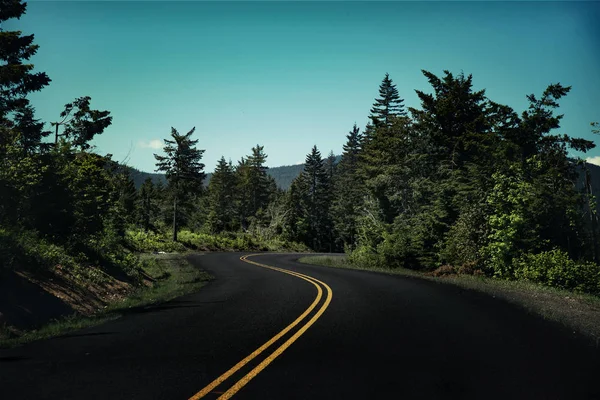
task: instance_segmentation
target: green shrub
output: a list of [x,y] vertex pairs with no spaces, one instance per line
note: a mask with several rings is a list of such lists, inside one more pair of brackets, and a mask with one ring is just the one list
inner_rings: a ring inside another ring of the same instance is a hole
[[446,235],[440,254],[442,261],[453,265],[461,265],[476,262],[480,259],[481,240],[486,236],[485,229],[485,217],[482,206],[470,208],[462,212],[456,222],[450,228]]
[[169,237],[151,232],[145,232],[140,230],[134,231],[131,230],[126,232],[125,241],[130,248],[136,251],[142,252],[157,251],[172,252],[185,251],[186,249],[182,243],[178,242],[173,242]]
[[380,255],[368,246],[362,245],[357,247],[354,251],[352,251],[348,257],[350,263],[358,266],[370,268],[380,268],[383,264]]
[[526,254],[513,261],[513,266],[516,278],[529,281],[540,283],[548,286],[588,293],[596,294],[600,293],[600,267],[594,263],[588,262],[576,262],[569,258],[568,254],[562,250],[555,249],[555,250],[544,252],[537,254]]
[[185,246],[196,250],[213,251],[306,251],[309,249],[304,245],[277,239],[267,240],[261,237],[246,233],[236,233],[226,232],[215,235],[203,233],[197,233],[186,230],[182,230],[179,234],[179,241]]

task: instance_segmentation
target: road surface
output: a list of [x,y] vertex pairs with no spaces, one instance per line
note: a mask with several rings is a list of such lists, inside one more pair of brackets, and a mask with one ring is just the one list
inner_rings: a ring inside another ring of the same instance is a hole
[[600,399],[600,352],[568,329],[533,316],[500,300],[459,288],[416,279],[365,272],[297,264],[298,255],[261,254],[241,261],[241,253],[213,253],[189,256],[191,261],[217,278],[198,292],[162,305],[139,310],[120,319],[58,338],[37,342],[14,349],[0,350],[0,399],[188,399],[193,398],[282,399]]

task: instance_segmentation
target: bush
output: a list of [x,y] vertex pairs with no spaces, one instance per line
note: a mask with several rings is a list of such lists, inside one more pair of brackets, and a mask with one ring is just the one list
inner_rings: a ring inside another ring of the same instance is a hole
[[576,262],[569,258],[568,254],[562,250],[555,249],[555,250],[544,252],[537,254],[527,254],[513,261],[513,266],[516,278],[529,281],[540,283],[548,286],[594,294],[600,294],[600,267],[594,263],[588,262]]
[[464,275],[483,276],[485,275],[483,271],[479,268],[478,269],[479,264],[474,261],[470,261],[472,262],[467,262],[458,267],[457,272],[458,275]]
[[260,236],[244,233],[239,233],[225,232],[215,235],[203,233],[197,233],[186,230],[182,230],[179,234],[179,239],[182,244],[189,248],[207,251],[299,251],[297,252],[309,251],[305,245],[276,238],[268,240]]
[[172,252],[185,251],[186,249],[182,243],[172,241],[166,235],[162,235],[151,232],[145,232],[140,230],[138,231],[127,231],[125,238],[127,245],[132,249],[140,252],[157,251]]
[[381,258],[377,252],[376,252],[368,246],[363,245],[358,247],[350,253],[348,257],[349,262],[355,265],[363,267],[374,268],[382,267],[383,264]]
[[466,265],[476,262],[480,257],[481,240],[486,236],[485,229],[485,218],[482,205],[468,209],[460,214],[459,218],[446,234],[444,243],[439,255],[443,261],[455,265]]
[[62,265],[68,267],[73,267],[77,264],[71,255],[62,247],[51,243],[41,238],[34,231],[19,230],[9,231],[11,230],[0,229],[0,260],[2,260],[2,267],[23,269],[40,268],[51,268],[57,265]]
[[457,274],[455,269],[453,266],[449,265],[443,265],[431,272],[431,275],[435,277],[449,276]]

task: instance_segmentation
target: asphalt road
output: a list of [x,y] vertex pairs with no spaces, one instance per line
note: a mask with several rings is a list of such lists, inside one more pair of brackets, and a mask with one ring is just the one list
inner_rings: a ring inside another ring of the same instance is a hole
[[[237,399],[600,399],[600,351],[567,329],[535,317],[494,298],[442,284],[374,273],[303,265],[293,261],[298,256],[264,254],[248,260],[306,275],[300,276],[245,262],[234,252],[190,256],[193,263],[213,274],[216,279],[198,292],[160,306],[149,308],[94,328],[0,352],[0,399],[190,399],[237,364],[239,368],[219,384],[205,390],[207,400],[231,393]],[[240,362],[253,354],[251,361]]]

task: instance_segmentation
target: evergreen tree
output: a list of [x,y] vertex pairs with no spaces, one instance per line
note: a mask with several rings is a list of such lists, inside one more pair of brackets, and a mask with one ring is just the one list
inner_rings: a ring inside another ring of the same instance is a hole
[[249,188],[252,193],[251,200],[251,207],[250,211],[251,215],[255,215],[261,209],[266,208],[270,198],[269,184],[270,180],[266,172],[268,168],[265,164],[267,156],[264,152],[264,146],[257,145],[256,147],[252,148],[252,154],[247,159],[250,173],[249,180]]
[[147,178],[140,187],[137,198],[138,198],[137,212],[138,216],[138,220],[143,230],[147,232],[154,229],[153,221],[158,212],[158,205],[157,203],[159,199],[158,194],[159,194],[158,190],[153,183],[152,178]]
[[304,170],[302,174],[307,184],[306,201],[306,213],[305,218],[307,222],[308,234],[313,243],[306,243],[316,250],[331,249],[331,234],[332,224],[330,218],[331,188],[326,169],[320,152],[316,146],[314,146],[306,158]]
[[380,97],[375,99],[375,103],[371,109],[371,114],[369,117],[374,127],[385,126],[389,124],[393,116],[406,116],[403,104],[404,100],[400,98],[398,91],[388,73],[387,72],[379,88],[379,93]]
[[325,166],[330,183],[333,184],[335,175],[336,175],[336,157],[333,152],[331,150],[326,160]]
[[284,200],[284,207],[285,213],[283,230],[283,234],[286,239],[290,241],[296,241],[306,243],[312,243],[312,239],[309,235],[307,202],[308,194],[308,183],[304,174],[300,174],[293,181],[285,195]]
[[221,157],[210,180],[208,188],[208,224],[211,232],[219,233],[224,230],[233,230],[235,213],[235,208],[234,199],[236,192],[236,183],[234,169],[232,163],[226,161],[224,157]]
[[236,193],[236,205],[237,223],[244,232],[248,227],[248,219],[251,215],[251,209],[252,199],[251,197],[252,191],[249,190],[251,178],[250,177],[251,173],[249,164],[246,157],[242,157],[239,161],[235,169]]
[[445,76],[441,79],[430,72],[423,70],[424,74],[433,88],[436,95],[427,94],[419,90],[415,91],[421,101],[422,110],[410,109],[420,134],[429,136],[431,146],[430,150],[435,158],[434,163],[443,163],[452,169],[461,168],[465,162],[485,159],[489,162],[487,154],[494,136],[490,131],[488,102],[485,96],[485,90],[474,92],[472,88],[472,75],[465,77],[463,72],[456,77],[448,71],[444,71]]
[[270,201],[272,200],[277,188],[275,182],[266,172],[268,168],[264,165],[268,156],[264,153],[264,146],[257,146],[252,149],[252,154],[240,160],[236,169],[238,200],[238,213],[240,224],[243,230],[247,230],[253,221],[263,224],[264,213]]
[[[28,94],[39,91],[49,84],[51,81],[45,72],[33,72],[34,65],[26,62],[37,53],[39,46],[33,44],[34,35],[24,35],[19,31],[7,31],[0,29],[0,147],[0,156],[3,156],[4,148],[18,132],[20,144],[28,151],[35,150],[40,144],[42,138],[49,133],[43,131],[43,125],[33,118],[34,110],[27,98]],[[0,0],[0,25],[12,18],[19,19],[25,13],[27,4],[19,0]]]
[[205,178],[204,165],[200,161],[205,150],[200,150],[196,148],[198,140],[192,140],[191,136],[195,131],[195,126],[187,134],[183,135],[179,134],[177,130],[173,127],[171,134],[172,139],[164,139],[165,144],[164,149],[166,156],[154,155],[157,167],[156,171],[161,171],[165,173],[173,198],[173,240],[177,242],[178,220],[182,211],[178,211],[178,201],[200,193],[202,189],[202,183]]
[[115,174],[118,192],[118,200],[120,207],[120,209],[124,214],[126,224],[131,224],[135,223],[135,217],[136,205],[138,201],[138,194],[133,180],[127,171],[125,170]]
[[334,198],[332,206],[332,217],[334,221],[335,230],[339,236],[340,245],[345,244],[350,246],[350,248],[354,248],[356,242],[357,228],[357,221],[362,203],[363,193],[364,188],[361,183],[361,179],[358,173],[359,163],[359,157],[361,150],[362,136],[358,127],[355,123],[353,128],[347,136],[347,140],[343,147],[343,153],[337,169],[338,174],[334,183]]

